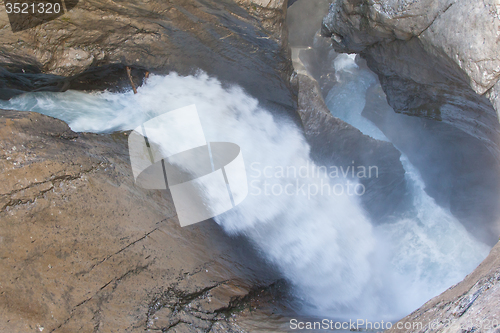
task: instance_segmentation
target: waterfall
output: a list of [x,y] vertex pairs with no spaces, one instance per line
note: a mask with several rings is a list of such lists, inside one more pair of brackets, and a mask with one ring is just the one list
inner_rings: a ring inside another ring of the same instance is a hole
[[[332,166],[318,166],[309,158],[309,148],[299,128],[285,119],[273,117],[272,110],[263,109],[255,98],[249,96],[238,86],[227,86],[203,73],[184,77],[174,73],[164,76],[152,76],[136,93],[87,93],[72,91],[61,93],[36,92],[22,95],[7,101],[0,101],[0,108],[39,112],[66,121],[74,131],[107,132],[133,129],[150,119],[166,112],[192,104],[196,105],[207,141],[233,142],[240,146],[248,175],[249,195],[242,204],[215,219],[229,234],[246,236],[266,260],[277,267],[289,282],[296,297],[302,301],[304,314],[336,318],[395,319],[407,314],[472,271],[488,253],[488,247],[474,239],[449,212],[437,205],[426,193],[418,173],[406,159],[402,157],[413,198],[413,208],[404,218],[374,226],[360,204],[361,190],[349,175],[359,172],[359,167],[333,172]],[[372,79],[364,73],[334,88],[326,100],[333,113],[375,138],[387,140],[381,132],[360,115],[365,103],[363,97]],[[346,58],[346,64],[338,64],[340,72],[356,69]]]
[[[425,191],[425,185],[418,171],[410,162],[407,156],[402,153],[401,161],[406,172],[405,176],[413,201],[413,208],[407,212],[403,218],[376,227],[374,231],[379,241],[386,244],[385,259],[393,268],[383,281],[393,283],[400,294],[405,296],[406,309],[411,310],[461,280],[487,255],[489,248],[471,236],[456,218],[449,211],[439,206]],[[359,129],[364,134],[379,140],[390,141],[380,129],[369,120],[363,117],[362,113],[366,106],[366,96],[368,88],[378,83],[374,74],[366,68],[360,68],[355,61],[355,55],[341,54],[332,62],[338,82],[329,92],[325,101],[332,114]]]

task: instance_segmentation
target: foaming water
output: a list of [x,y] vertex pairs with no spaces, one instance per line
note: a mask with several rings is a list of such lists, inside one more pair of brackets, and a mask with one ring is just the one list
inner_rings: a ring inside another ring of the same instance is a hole
[[[406,172],[405,177],[411,194],[413,198],[413,209],[406,212],[405,216],[397,220],[376,226],[374,232],[382,249],[378,252],[379,258],[382,262],[387,262],[391,269],[381,274],[384,284],[394,284],[386,287],[398,295],[399,310],[398,314],[402,316],[407,314],[430,299],[460,281],[478,265],[487,255],[490,248],[470,235],[465,228],[448,210],[441,207],[425,192],[425,186],[418,171],[403,154],[401,160]],[[391,310],[388,306],[385,310],[388,317]]]
[[[384,283],[391,283],[395,285],[386,289],[400,295],[401,308],[409,309],[426,301],[461,280],[488,254],[489,247],[472,237],[458,220],[448,210],[441,207],[425,192],[425,185],[417,169],[411,164],[406,155],[402,154],[401,161],[406,172],[405,176],[413,201],[413,208],[401,219],[377,226],[373,231],[379,243],[384,244],[376,259],[388,262],[392,269],[382,274]],[[360,68],[355,62],[355,55],[340,54],[331,65],[335,68],[338,82],[327,95],[326,103],[332,114],[359,129],[364,134],[379,140],[390,141],[370,120],[363,117],[362,113],[366,105],[366,96],[368,88],[378,83],[375,74],[365,68]],[[401,310],[400,315],[406,314]]]
[[[233,142],[240,146],[247,169],[250,193],[245,201],[234,209],[215,219],[230,234],[245,235],[266,259],[277,267],[292,285],[295,295],[302,301],[304,314],[338,318],[395,319],[412,311],[430,298],[464,277],[487,255],[488,248],[473,239],[449,213],[438,206],[426,195],[417,172],[404,160],[407,176],[413,186],[414,210],[408,213],[407,218],[373,227],[359,203],[359,197],[344,191],[338,194],[313,193],[309,190],[321,188],[326,184],[346,186],[346,179],[330,179],[325,171],[317,168],[309,157],[309,148],[297,126],[283,119],[277,120],[239,87],[223,87],[219,81],[203,74],[185,77],[173,74],[166,76],[152,76],[144,86],[138,88],[138,94],[109,92],[89,94],[71,91],[63,93],[35,93],[22,95],[7,102],[0,100],[0,108],[35,111],[65,120],[74,131],[106,132],[133,129],[149,119],[169,111],[192,104],[196,105],[207,141]],[[348,87],[344,92],[346,105],[338,104],[338,109],[350,107],[359,110],[360,104],[350,104]],[[362,97],[365,84],[353,84],[352,89]],[[302,170],[309,171],[305,177],[282,170]],[[349,71],[357,69],[346,61]],[[311,170],[316,170],[315,176],[311,176]],[[357,118],[351,114],[353,123]],[[360,128],[370,123],[361,123]]]

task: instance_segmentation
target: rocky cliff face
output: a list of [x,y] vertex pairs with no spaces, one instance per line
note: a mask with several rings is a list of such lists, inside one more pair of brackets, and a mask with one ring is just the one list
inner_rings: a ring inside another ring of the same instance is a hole
[[317,165],[328,166],[341,166],[346,168],[355,163],[366,166],[378,166],[379,173],[376,178],[358,180],[366,188],[366,192],[361,198],[361,202],[374,222],[378,223],[404,205],[405,194],[407,190],[404,175],[404,170],[400,161],[401,154],[392,144],[374,139],[361,133],[358,129],[332,115],[324,101],[322,89],[326,86],[325,81],[329,81],[330,87],[335,83],[335,74],[327,71],[332,70],[330,54],[334,53],[328,40],[319,35],[319,29],[323,17],[328,11],[329,1],[322,0],[314,1],[303,0],[296,3],[288,9],[287,20],[289,35],[289,42],[292,52],[292,61],[295,71],[294,78],[297,82],[299,88],[298,97],[298,111],[306,138],[311,147],[311,156]]
[[263,264],[256,261],[252,263],[251,255],[239,256],[237,248],[244,247],[244,242],[228,239],[213,221],[186,228],[180,228],[169,192],[143,190],[135,186],[128,158],[127,137],[123,132],[112,135],[76,134],[61,121],[37,113],[0,111],[0,299],[0,332],[127,332],[174,329],[178,332],[204,332],[237,329],[230,321],[229,311],[250,292],[252,286],[263,284],[270,275],[258,270]]
[[445,121],[481,140],[499,157],[498,139],[499,131],[497,114],[500,110],[497,97],[499,89],[500,61],[497,56],[500,50],[497,35],[500,24],[500,10],[496,1],[485,1],[473,2],[464,0],[422,1],[381,1],[337,0],[332,5],[323,25],[323,33],[332,38],[334,48],[340,52],[361,53],[368,61],[369,66],[378,74],[390,104],[398,112]]
[[[180,228],[169,191],[143,190],[135,186],[129,162],[126,133],[99,135],[72,132],[64,122],[38,114],[0,110],[0,332],[135,332],[148,330],[178,332],[220,332],[243,331],[231,320],[231,312],[251,296],[253,287],[272,283],[277,277],[254,255],[244,239],[230,239],[212,220],[185,228]],[[62,17],[29,30],[12,33],[4,9],[0,9],[0,98],[7,98],[29,91],[131,89],[125,67],[130,65],[133,79],[138,86],[146,72],[165,73],[173,70],[185,75],[199,69],[218,76],[225,84],[238,83],[263,103],[289,115],[295,113],[295,97],[289,83],[291,65],[287,55],[284,20],[286,1],[179,1],[164,2],[83,2]]]
[[305,135],[311,147],[311,156],[318,165],[333,165],[347,167],[354,161],[360,165],[378,166],[378,177],[371,179],[361,179],[360,183],[365,186],[366,192],[361,198],[361,202],[374,222],[378,224],[403,205],[406,191],[406,183],[404,177],[405,172],[400,161],[401,154],[392,144],[374,139],[362,134],[359,130],[337,118],[333,117],[324,102],[318,82],[308,75],[298,74],[299,88],[298,109],[305,131]]
[[[360,53],[370,67],[378,76],[388,102],[396,112],[446,123],[458,131],[451,136],[446,133],[453,132],[445,128],[433,134],[441,144],[425,144],[426,125],[415,135],[412,145],[425,147],[425,153],[405,151],[413,164],[419,167],[426,184],[426,191],[442,205],[447,207],[468,226],[469,231],[490,243],[495,242],[499,227],[500,212],[489,198],[497,196],[500,187],[498,162],[500,158],[500,125],[495,107],[497,103],[495,89],[499,76],[499,61],[496,57],[500,48],[496,35],[500,22],[495,1],[483,1],[476,3],[465,1],[375,1],[337,0],[332,3],[329,13],[323,21],[322,34],[331,37],[333,48],[339,52]],[[449,147],[450,137],[459,137],[461,132],[471,136],[475,140],[456,140],[456,150],[463,150],[457,155]],[[474,203],[462,195],[465,189],[475,188],[480,183],[484,191],[471,190],[470,198],[478,198]],[[489,225],[487,235],[481,235],[473,224]],[[380,126],[379,116],[372,110],[365,115]],[[471,181],[459,174],[474,174],[477,180]],[[479,171],[485,164],[492,166],[490,172]],[[400,137],[401,146],[406,145],[405,139]],[[465,206],[472,207],[469,213],[464,211]],[[440,188],[440,184],[448,183],[445,188]],[[450,154],[448,162],[442,158]],[[484,151],[482,144],[490,153]],[[470,224],[474,217],[478,219]],[[453,188],[452,192],[446,189]]]
[[[498,115],[500,111],[499,96],[500,65],[498,35],[500,24],[500,8],[497,1],[471,1],[453,0],[433,1],[337,0],[332,3],[328,16],[323,21],[322,33],[331,38],[334,49],[339,52],[358,53],[367,60],[368,65],[378,76],[390,105],[397,112],[428,119],[419,122],[429,123],[422,128],[447,129],[435,121],[449,124],[449,130],[432,134],[437,137],[442,136],[441,145],[452,147],[456,143],[450,136],[446,142],[446,133],[464,133],[479,140],[494,158],[489,163],[494,166],[498,164],[500,148]],[[461,283],[427,303],[421,308],[401,321],[399,329],[395,326],[392,331],[409,332],[498,332],[498,318],[498,243],[487,259]],[[463,157],[454,158],[449,170],[458,170],[462,175],[478,169],[478,165]],[[467,203],[455,195],[467,191],[465,187],[451,194],[452,202],[451,209],[456,213]],[[439,148],[421,155],[431,156],[446,155],[446,149]],[[498,193],[498,172],[491,177],[490,184],[496,184],[495,190],[487,193]],[[492,221],[496,227],[488,229],[494,239],[498,236],[498,219]],[[376,123],[382,115],[377,110],[370,119]],[[452,182],[457,185],[465,177],[454,177]],[[467,152],[468,148],[464,140],[464,145],[456,148]],[[480,220],[481,213],[478,209],[474,214]],[[473,192],[474,197],[482,195],[482,191]],[[468,207],[481,206],[473,204],[469,201]],[[481,202],[487,202],[488,198],[482,197]],[[434,185],[426,183],[431,190]]]
[[[262,102],[292,114],[295,110],[295,100],[289,86],[289,79],[292,69],[288,59],[287,38],[285,20],[287,0],[247,0],[201,1],[195,0],[110,2],[97,0],[81,2],[65,15],[29,30],[12,33],[5,10],[0,10],[0,67],[5,68],[0,74],[0,98],[9,98],[24,91],[43,90],[59,91],[69,89],[99,89],[120,88],[128,81],[124,66],[134,67],[133,77],[139,85],[145,72],[164,73],[175,71],[182,75],[191,74],[197,70],[202,70],[228,83],[237,83]],[[266,84],[262,82],[262,77],[266,77]],[[54,76],[38,75],[40,73],[49,74]]]

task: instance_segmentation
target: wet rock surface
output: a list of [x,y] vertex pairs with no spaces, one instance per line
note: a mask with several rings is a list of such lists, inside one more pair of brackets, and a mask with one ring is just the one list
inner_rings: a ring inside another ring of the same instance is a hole
[[319,30],[322,18],[328,11],[328,3],[322,0],[314,2],[301,1],[290,7],[287,18],[289,26],[289,41],[292,52],[292,62],[295,70],[294,77],[299,90],[298,97],[298,110],[306,138],[311,147],[311,156],[317,165],[330,167],[334,166],[345,170],[354,166],[377,167],[377,174],[372,177],[351,180],[362,184],[366,191],[360,198],[364,207],[372,219],[376,223],[382,222],[388,215],[401,208],[405,204],[406,184],[404,177],[405,172],[400,161],[400,152],[390,143],[373,139],[347,123],[333,116],[325,103],[324,99],[335,82],[335,72],[332,61],[336,55],[328,38],[322,37]]
[[379,85],[369,89],[367,96],[367,106],[363,111],[363,116],[373,122],[391,141],[396,143],[398,148],[407,155],[412,164],[418,169],[426,185],[425,190],[440,206],[445,207],[466,227],[469,232],[482,241],[492,246],[497,243],[500,232],[500,212],[497,199],[500,192],[500,168],[495,157],[481,141],[447,123],[420,117],[409,117],[395,113],[391,107],[387,105],[386,96]]
[[361,198],[361,202],[375,222],[379,222],[405,204],[406,184],[404,177],[405,172],[400,161],[400,152],[390,143],[377,140],[363,134],[356,128],[332,116],[324,102],[318,82],[308,75],[298,74],[299,88],[299,111],[305,131],[306,137],[311,146],[311,156],[318,165],[334,166],[346,168],[352,165],[370,167],[377,166],[377,176],[359,179],[360,183],[365,186],[366,192]]
[[[79,74],[69,77],[42,73],[39,68],[20,65],[4,65],[4,68],[0,67],[0,99],[6,100],[26,92],[40,92],[44,91],[55,92],[61,92],[69,89],[76,90],[107,90],[116,92],[131,89],[131,84],[127,74],[127,66],[120,64],[113,64],[90,68]],[[140,86],[148,72],[142,68],[131,67],[131,73],[132,81],[135,86]]]
[[[239,332],[245,329],[231,314],[252,302],[254,286],[271,284],[277,277],[252,252],[245,239],[229,239],[215,223],[209,221],[186,228],[179,227],[170,195],[165,191],[146,191],[135,186],[129,165],[125,134],[99,135],[72,132],[63,122],[37,114],[0,111],[0,298],[0,332],[139,332],[144,330],[178,332]],[[299,94],[300,116],[316,157],[327,156],[325,163],[349,163],[334,150],[350,152],[363,148],[364,163],[384,165],[394,181],[388,185],[398,197],[403,191],[403,172],[397,151],[386,144],[365,139],[366,146],[353,145],[363,136],[360,132],[330,116],[320,98],[321,92],[315,82],[301,75],[295,77],[297,85],[289,84],[291,66],[284,36],[284,10],[288,1],[269,0],[239,1],[176,0],[141,2],[82,2],[66,15],[28,31],[12,33],[4,11],[0,11],[0,98],[8,98],[27,91],[100,90],[121,90],[129,88],[125,67],[131,67],[133,81],[139,86],[147,72],[191,74],[198,68],[216,76],[226,84],[238,83],[270,109],[290,116],[296,112],[296,87],[302,87]],[[467,101],[479,107],[476,136],[489,144],[496,129],[490,129],[491,108],[483,113],[484,99]],[[470,131],[470,112],[463,117],[450,118]],[[395,37],[382,34],[378,41],[391,41]],[[470,89],[459,74],[461,83],[469,97]],[[373,205],[390,197],[371,198]],[[414,32],[401,32],[403,40]],[[337,147],[326,151],[320,150],[328,145]],[[418,103],[410,111],[420,112]],[[243,317],[253,311],[243,309]],[[392,157],[382,161],[378,155]]]
[[[465,1],[388,1],[368,2],[340,0],[334,2],[323,22],[323,34],[331,37],[332,47],[339,52],[359,52],[367,64],[378,76],[383,92],[378,93],[371,91],[363,115],[377,125],[409,159],[419,170],[426,184],[426,191],[442,206],[448,208],[475,236],[491,245],[495,244],[500,227],[500,212],[497,207],[500,188],[498,161],[500,157],[500,124],[494,107],[496,100],[488,97],[495,94],[496,70],[495,60],[485,61],[499,48],[492,33],[499,22],[494,10],[495,6],[488,1],[474,6]],[[400,119],[391,115],[392,111],[379,106],[387,101],[395,112],[424,119],[420,120]],[[406,124],[408,131],[397,133]]]
[[387,332],[417,332],[421,333],[428,332],[498,332],[500,328],[499,310],[500,306],[500,242],[492,250],[489,255],[476,270],[467,276],[464,280],[428,302],[419,309],[403,319]]
[[35,113],[0,111],[0,185],[0,332],[136,332],[152,329],[174,332],[218,332],[221,326],[236,327],[228,321],[226,313],[248,294],[253,286],[272,282],[272,274],[266,273],[265,265],[250,254],[252,250],[244,241],[228,239],[214,222],[208,221],[186,228],[180,228],[170,195],[167,191],[144,190],[135,186],[128,159],[127,136],[122,133],[112,135],[76,134],[61,121]]
[[[277,275],[259,259],[245,239],[229,237],[211,220],[185,228],[180,228],[169,192],[144,190],[135,186],[129,162],[126,133],[99,135],[72,132],[62,121],[33,113],[0,110],[0,161],[1,165],[0,216],[0,332],[141,332],[146,330],[169,332],[243,332],[231,317],[252,294],[253,287],[272,283]],[[130,67],[133,84],[140,85],[147,72],[162,74],[174,71],[186,75],[201,69],[228,84],[237,83],[277,113],[295,114],[295,98],[289,83],[290,65],[287,53],[284,22],[286,1],[180,1],[166,2],[82,2],[66,15],[32,29],[14,33],[10,30],[5,10],[0,13],[0,98],[7,99],[28,91],[105,90],[119,91],[131,88],[125,67]]]
[[397,112],[444,121],[483,141],[498,159],[500,127],[497,118],[495,86],[499,78],[497,54],[499,50],[496,33],[500,22],[497,5],[492,1],[473,2],[458,0],[428,1],[377,1],[335,0],[323,24],[323,34],[332,38],[333,47],[339,52],[360,53],[379,77],[390,104]]
[[[184,228],[180,228],[169,192],[144,190],[135,186],[129,162],[126,133],[103,135],[73,132],[61,121],[35,113],[0,111],[0,298],[0,332],[142,332],[146,330],[167,332],[243,332],[232,316],[253,294],[253,288],[270,284],[278,277],[256,254],[244,238],[229,238],[212,220]],[[121,91],[131,89],[126,67],[130,67],[133,83],[139,86],[148,72],[191,74],[200,69],[218,77],[225,84],[238,83],[277,114],[295,115],[295,97],[289,83],[290,65],[287,54],[284,21],[286,1],[186,1],[136,3],[83,2],[62,17],[31,29],[14,33],[10,29],[5,11],[0,11],[0,98],[9,98],[28,91],[103,90]]]
[[[84,80],[85,84],[81,84],[81,77],[74,77],[97,67],[117,64],[135,68],[134,79],[140,83],[145,71],[164,73],[175,71],[182,75],[192,74],[200,69],[229,84],[237,83],[262,102],[282,112],[292,114],[295,110],[295,100],[288,83],[291,71],[286,44],[285,12],[287,0],[241,0],[235,1],[176,0],[172,1],[131,1],[123,2],[89,1],[81,2],[65,15],[31,29],[14,33],[10,29],[7,14],[3,9],[0,14],[0,66],[9,71],[10,75],[0,73],[0,97],[8,98],[21,92],[44,89],[54,91],[70,89],[100,90],[104,87],[115,89],[127,84],[128,80],[125,71],[112,73],[112,78],[107,87],[99,80]],[[50,82],[40,82],[47,78],[39,73],[58,75],[63,77],[51,77]],[[26,72],[32,75],[27,78]]]

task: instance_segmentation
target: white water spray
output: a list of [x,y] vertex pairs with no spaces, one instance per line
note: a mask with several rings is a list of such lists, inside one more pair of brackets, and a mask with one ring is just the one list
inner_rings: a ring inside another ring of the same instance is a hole
[[[158,115],[191,104],[196,104],[207,141],[233,142],[240,145],[248,173],[250,193],[246,200],[235,209],[215,219],[228,233],[246,235],[267,260],[276,265],[293,286],[296,294],[305,304],[304,309],[308,314],[341,318],[394,319],[406,314],[463,277],[469,272],[486,256],[488,248],[470,237],[460,224],[425,195],[418,177],[407,164],[407,176],[414,181],[415,211],[399,222],[373,227],[359,203],[359,197],[343,192],[337,195],[305,195],[299,190],[322,185],[320,181],[328,178],[322,170],[317,177],[304,177],[272,173],[272,170],[314,168],[314,164],[309,157],[309,148],[299,130],[293,125],[282,120],[279,124],[268,111],[261,108],[256,99],[250,97],[237,87],[224,88],[220,82],[203,74],[185,77],[171,74],[167,76],[151,76],[145,85],[138,89],[138,94],[109,92],[88,94],[70,91],[63,93],[35,93],[22,95],[8,102],[0,101],[0,108],[35,111],[65,120],[74,131],[108,132],[114,130],[129,130]],[[331,184],[345,185],[345,180],[329,180]],[[296,184],[287,192],[283,192],[288,184]],[[266,186],[272,191],[266,196]]]

